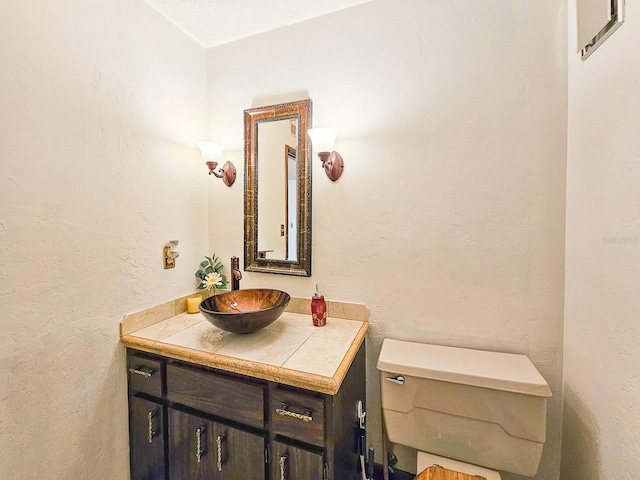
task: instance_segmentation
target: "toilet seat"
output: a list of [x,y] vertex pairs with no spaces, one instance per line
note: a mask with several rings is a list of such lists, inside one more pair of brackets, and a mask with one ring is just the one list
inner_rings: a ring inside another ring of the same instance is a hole
[[474,479],[474,475],[478,475],[488,480],[501,480],[501,476],[497,471],[447,458],[431,454],[426,452],[418,451],[417,458],[417,472],[419,473],[434,465],[438,465],[454,472],[448,476],[434,476],[423,478],[415,477],[419,480],[466,480],[464,477],[456,476],[455,473],[466,474],[470,480]]
[[416,476],[414,480],[486,480],[486,478],[478,475],[474,475],[453,471],[437,465],[435,466],[431,466]]

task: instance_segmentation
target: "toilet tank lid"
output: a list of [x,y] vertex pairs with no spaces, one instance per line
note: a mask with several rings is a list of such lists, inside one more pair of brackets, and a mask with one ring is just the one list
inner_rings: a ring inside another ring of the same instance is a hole
[[377,365],[378,370],[386,372],[480,387],[549,398],[552,394],[549,386],[527,356],[521,355],[411,342],[389,339],[384,339]]

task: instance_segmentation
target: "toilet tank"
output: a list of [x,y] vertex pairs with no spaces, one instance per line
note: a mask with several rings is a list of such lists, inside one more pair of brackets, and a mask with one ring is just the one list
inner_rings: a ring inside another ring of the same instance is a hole
[[547,398],[551,396],[549,386],[528,358],[523,355],[502,353],[384,339],[377,365],[381,375],[381,400],[386,431],[390,441],[420,450],[497,470],[528,476],[536,475],[546,436],[546,420]]

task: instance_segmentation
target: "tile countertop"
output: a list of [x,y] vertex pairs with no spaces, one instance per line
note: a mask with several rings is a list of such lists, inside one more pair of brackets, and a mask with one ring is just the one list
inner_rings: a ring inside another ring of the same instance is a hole
[[210,324],[201,313],[192,314],[186,313],[186,301],[184,297],[141,312],[125,316],[121,324],[121,342],[128,347],[180,360],[328,394],[336,394],[360,346],[365,338],[368,327],[369,311],[365,305],[340,302],[327,302],[328,318],[325,327],[313,327],[309,313],[310,299],[293,298],[282,316],[269,326],[255,333],[243,335],[226,332]]

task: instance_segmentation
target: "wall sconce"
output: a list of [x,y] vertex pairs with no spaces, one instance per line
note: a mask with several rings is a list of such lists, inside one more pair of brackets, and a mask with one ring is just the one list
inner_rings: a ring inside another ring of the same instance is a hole
[[325,172],[330,179],[335,182],[342,174],[344,167],[343,159],[339,153],[333,150],[336,136],[336,130],[329,128],[312,128],[307,131],[313,145],[314,149],[321,160]]
[[218,166],[224,148],[221,144],[209,141],[206,141],[198,143],[203,158],[206,162],[206,164],[209,169],[209,175],[213,175],[218,178],[222,178],[224,182],[227,186],[231,186],[235,182],[236,176],[236,168],[232,162],[228,161],[221,167]]

